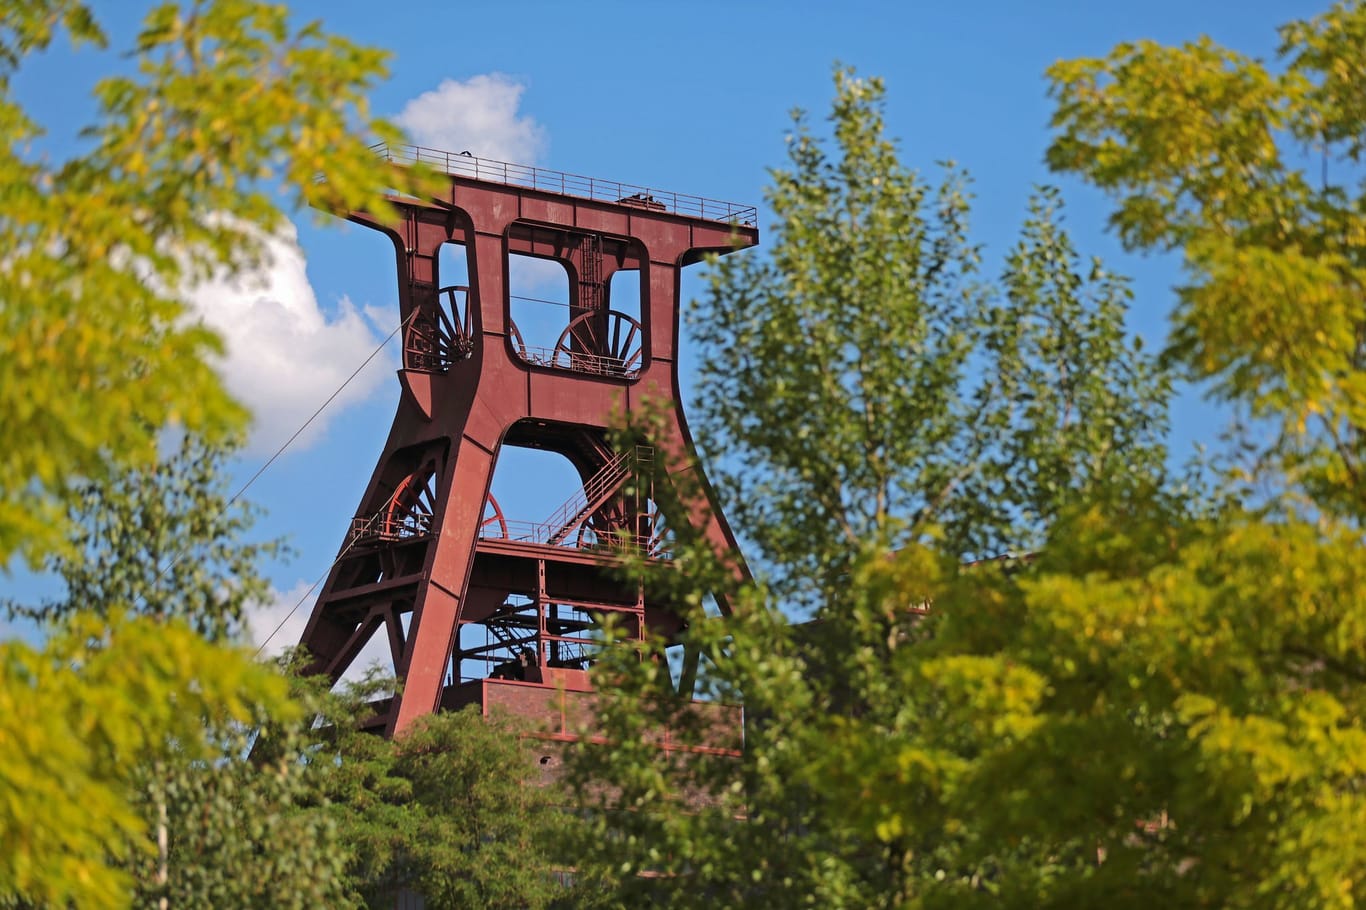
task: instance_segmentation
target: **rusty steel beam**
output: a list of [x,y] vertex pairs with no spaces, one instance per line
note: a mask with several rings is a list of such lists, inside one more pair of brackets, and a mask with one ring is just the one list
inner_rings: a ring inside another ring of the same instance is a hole
[[[399,372],[401,395],[385,446],[347,534],[301,637],[316,670],[338,678],[354,660],[366,635],[387,627],[402,691],[385,707],[384,728],[391,736],[440,706],[461,628],[494,617],[503,598],[524,595],[544,610],[560,594],[566,602],[622,602],[623,585],[607,568],[619,560],[608,545],[586,550],[563,528],[542,543],[516,541],[500,511],[490,516],[489,489],[499,451],[507,442],[559,452],[571,460],[587,485],[583,508],[571,515],[574,531],[592,522],[600,540],[628,539],[649,523],[642,495],[628,502],[623,482],[591,481],[615,456],[608,443],[610,429],[642,411],[644,401],[667,411],[660,437],[647,441],[670,463],[685,463],[692,444],[681,405],[677,364],[681,270],[709,253],[725,254],[758,243],[754,208],[641,188],[418,149],[406,151],[376,149],[398,163],[427,160],[450,172],[438,198],[393,198],[390,221],[366,212],[345,212],[343,217],[389,236],[395,252],[399,317],[406,327],[404,365]],[[532,356],[513,321],[506,271],[512,253],[560,261],[571,277],[565,334],[551,355]],[[687,523],[720,551],[738,552],[732,533],[703,481],[704,498],[663,519],[675,528]],[[612,316],[608,291],[612,275],[623,269],[640,270],[640,319]],[[469,286],[442,285],[438,250],[447,242],[465,246]],[[653,628],[678,630],[683,624],[670,604],[651,602],[642,592],[634,609]],[[547,621],[542,613],[535,642],[542,664],[552,652]],[[573,590],[555,590],[571,578]]]

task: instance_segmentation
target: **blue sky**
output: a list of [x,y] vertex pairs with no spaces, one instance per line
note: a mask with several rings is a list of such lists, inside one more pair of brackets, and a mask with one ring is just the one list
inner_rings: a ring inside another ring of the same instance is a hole
[[[391,77],[372,97],[377,113],[401,118],[424,143],[563,170],[741,202],[761,203],[768,167],[781,164],[793,107],[824,116],[836,60],[886,80],[888,125],[910,163],[925,170],[950,157],[968,168],[975,178],[975,226],[993,271],[1013,238],[1033,185],[1056,181],[1066,190],[1069,228],[1082,254],[1097,254],[1136,282],[1132,328],[1153,343],[1161,340],[1177,274],[1171,259],[1126,257],[1104,230],[1105,200],[1089,188],[1050,177],[1041,160],[1049,139],[1044,69],[1057,59],[1102,54],[1118,42],[1143,38],[1179,43],[1205,34],[1244,52],[1271,57],[1277,23],[1316,14],[1325,4],[1292,0],[1099,2],[724,2],[440,3],[415,0],[387,4],[313,0],[291,4],[301,19],[321,19],[328,30],[392,50]],[[285,236],[267,288],[246,294],[228,287],[204,290],[196,303],[224,328],[235,351],[224,372],[261,418],[239,475],[244,481],[390,330],[396,319],[392,247],[377,235],[296,212],[297,244]],[[298,554],[289,563],[269,567],[284,613],[329,565],[380,451],[398,394],[392,343],[315,431],[285,453],[248,494],[267,510],[262,533],[287,535]],[[25,69],[16,85],[22,99],[58,140],[73,133],[89,110],[88,87],[110,64],[110,57],[59,49]],[[524,482],[526,472],[541,465],[509,462],[494,484],[511,518],[542,519],[563,496]],[[1210,409],[1187,393],[1173,415],[1178,446],[1213,437]],[[96,3],[115,37],[131,35],[139,2]],[[24,593],[40,587],[31,579],[16,576],[0,586]],[[307,602],[274,644],[284,644],[307,616]],[[697,269],[683,293],[699,287]]]

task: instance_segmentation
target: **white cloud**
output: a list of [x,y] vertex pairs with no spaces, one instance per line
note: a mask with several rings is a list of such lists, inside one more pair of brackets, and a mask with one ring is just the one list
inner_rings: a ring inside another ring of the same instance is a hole
[[[285,592],[272,588],[270,601],[247,612],[247,631],[252,645],[261,649],[262,659],[270,659],[299,644],[321,587],[311,588],[311,583],[301,580]],[[342,677],[342,681],[360,681],[370,667],[378,665],[387,673],[395,672],[385,629],[380,626]]]
[[[254,455],[271,453],[289,438],[371,353],[388,331],[392,315],[367,307],[363,313],[344,297],[333,315],[324,313],[306,276],[306,265],[294,225],[288,222],[264,244],[268,260],[258,273],[200,284],[185,295],[196,313],[224,338],[227,352],[217,365],[230,391],[253,411],[255,419],[248,449]],[[532,118],[518,113],[525,85],[504,74],[490,72],[461,81],[446,79],[437,88],[409,101],[397,119],[419,144],[455,151],[468,150],[478,156],[522,163],[538,162],[546,146],[545,130]],[[299,447],[315,440],[346,407],[367,398],[397,366],[396,346],[391,346],[358,375],[294,445]],[[563,270],[547,270],[542,263],[516,263],[517,279],[523,293],[537,293],[564,284]]]
[[536,295],[546,295],[567,305],[568,301],[568,274],[563,265],[559,262],[522,255],[512,255],[509,259],[509,289],[511,294]]
[[[226,355],[216,364],[229,390],[253,412],[254,421],[248,449],[254,454],[271,453],[286,441],[374,350],[384,336],[377,334],[348,298],[341,299],[338,312],[330,317],[322,311],[306,275],[306,264],[293,224],[286,222],[280,231],[264,243],[267,258],[259,271],[230,280],[216,279],[196,286],[185,295],[196,313],[225,339]],[[299,447],[319,438],[327,424],[349,406],[367,398],[397,366],[396,346],[391,346],[367,366],[294,444]]]
[[473,156],[515,163],[538,164],[547,144],[544,130],[532,117],[519,114],[519,107],[526,85],[500,72],[474,76],[464,81],[446,79],[434,90],[426,92],[408,102],[396,119],[418,145],[451,152],[469,151]]
[[300,581],[284,593],[272,587],[270,602],[249,611],[247,615],[247,629],[252,645],[262,649],[262,658],[273,658],[300,642],[317,594],[317,590],[310,590],[310,582]]

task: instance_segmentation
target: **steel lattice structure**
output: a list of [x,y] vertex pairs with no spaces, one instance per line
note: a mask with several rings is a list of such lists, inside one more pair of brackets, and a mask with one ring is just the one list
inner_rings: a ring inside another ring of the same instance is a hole
[[[653,484],[670,482],[659,466],[691,450],[677,383],[680,271],[709,253],[723,254],[758,243],[755,208],[431,150],[377,147],[397,168],[421,160],[449,175],[441,198],[392,198],[392,221],[364,212],[345,213],[348,220],[386,234],[394,242],[403,333],[402,395],[387,441],[302,636],[314,671],[339,679],[374,635],[385,636],[402,692],[377,708],[375,726],[392,736],[426,713],[470,703],[499,703],[519,713],[561,717],[560,733],[567,736],[565,694],[585,691],[596,628],[611,613],[641,635],[647,627],[675,636],[683,626],[678,610],[609,570],[624,546],[661,562],[668,559],[666,528],[686,522],[719,549],[735,550],[735,540],[714,501],[698,501],[681,514],[660,514]],[[510,445],[555,451],[570,460],[583,486],[568,503],[546,503],[545,521],[519,522],[505,517],[489,490],[500,448]],[[554,346],[529,347],[514,321],[508,287],[509,257],[515,253],[562,263],[570,277],[566,322]],[[652,410],[667,409],[660,437],[625,451],[613,451],[608,429],[640,411],[647,396]],[[640,318],[611,308],[612,274],[634,268],[641,274]],[[469,286],[442,284],[437,251],[448,242],[465,247]]]

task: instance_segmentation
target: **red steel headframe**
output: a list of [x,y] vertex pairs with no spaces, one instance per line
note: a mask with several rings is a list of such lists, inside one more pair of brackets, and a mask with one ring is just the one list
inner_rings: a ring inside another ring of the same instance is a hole
[[[636,545],[650,558],[668,558],[658,538],[659,524],[687,522],[720,550],[736,551],[735,540],[704,481],[706,501],[688,507],[690,514],[659,516],[647,477],[656,450],[676,455],[692,448],[679,393],[677,361],[681,270],[709,253],[723,254],[758,243],[754,208],[424,149],[376,147],[397,166],[424,160],[450,175],[441,198],[393,198],[396,219],[382,221],[365,212],[348,213],[349,220],[388,235],[396,251],[404,349],[401,398],[385,447],[302,636],[316,671],[338,680],[373,635],[385,634],[402,691],[377,709],[386,734],[400,732],[422,715],[460,703],[464,663],[483,661],[495,677],[548,688],[581,688],[588,629],[610,612],[669,634],[683,627],[676,610],[606,569],[618,547]],[[494,465],[503,444],[548,449],[568,458],[583,479],[583,492],[530,531],[507,520],[489,494]],[[529,348],[513,321],[508,286],[510,253],[563,263],[570,277],[566,324],[554,348]],[[668,410],[661,436],[630,452],[612,451],[609,431],[649,399],[651,411]],[[640,319],[610,310],[610,277],[622,269],[640,270]],[[442,286],[437,253],[445,242],[465,246],[469,287]],[[476,627],[487,643],[470,641]]]

